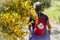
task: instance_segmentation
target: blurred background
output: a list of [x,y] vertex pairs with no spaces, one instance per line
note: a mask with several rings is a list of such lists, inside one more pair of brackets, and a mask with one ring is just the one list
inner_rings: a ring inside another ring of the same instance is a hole
[[[29,39],[29,34],[28,27],[25,25],[29,25],[27,20],[25,19],[31,16],[33,17],[37,17],[32,13],[35,13],[33,8],[33,4],[38,1],[42,3],[43,7],[43,8],[42,12],[48,16],[49,18],[50,23],[52,27],[51,32],[51,36],[50,34],[51,40],[60,40],[60,0],[0,0],[0,40],[29,40],[28,37]],[[26,39],[26,37],[27,37],[27,38]]]

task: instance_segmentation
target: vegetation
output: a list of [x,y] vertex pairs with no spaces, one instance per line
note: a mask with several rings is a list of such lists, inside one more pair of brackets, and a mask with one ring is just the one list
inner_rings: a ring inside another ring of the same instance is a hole
[[[24,37],[26,35],[30,32],[27,31],[25,33],[24,28],[25,27],[28,25],[31,25],[31,23],[28,23],[28,19],[31,15],[33,19],[34,18],[35,19],[36,18],[34,9],[33,8],[30,4],[31,2],[31,0],[26,1],[28,0],[11,0],[11,2],[9,2],[4,6],[4,10],[3,13],[0,14],[0,33],[3,37],[2,40],[7,40],[5,39],[10,40],[14,40],[15,37],[16,39],[19,38],[21,40],[25,40]],[[6,0],[5,2],[7,2]],[[34,14],[33,15],[33,13],[34,13]]]
[[52,6],[47,9],[45,9],[44,13],[45,13],[49,16],[50,20],[56,23],[60,23],[60,14],[59,16],[60,12],[60,0],[52,0],[51,5]]
[[[24,28],[29,25],[32,25],[30,24],[34,22],[33,21],[29,23],[28,20],[29,17],[31,17],[35,19],[37,18],[35,11],[32,5],[33,5],[34,1],[35,2],[37,1],[35,0],[31,1],[33,0],[5,0],[7,1],[3,0],[3,7],[0,7],[0,33],[2,40],[17,40],[18,37],[20,40],[25,40],[24,37],[25,35],[29,34],[29,31],[24,31]],[[58,23],[60,23],[60,14],[59,16],[60,11],[60,7],[59,3],[60,5],[60,0],[36,0],[39,1],[43,4],[43,5],[45,9],[43,12],[47,15],[48,15],[48,16],[51,22],[52,21]]]

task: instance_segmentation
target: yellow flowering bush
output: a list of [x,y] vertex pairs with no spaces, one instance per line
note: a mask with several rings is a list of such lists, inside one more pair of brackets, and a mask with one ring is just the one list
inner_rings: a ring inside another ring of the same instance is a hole
[[2,35],[2,40],[4,40],[4,37],[3,36],[6,36],[5,40],[7,37],[7,40],[14,40],[14,38],[19,38],[21,40],[25,40],[24,37],[25,35],[29,33],[28,31],[24,32],[23,29],[26,25],[31,25],[32,22],[29,23],[28,18],[31,17],[35,19],[37,18],[35,17],[37,17],[33,8],[31,4],[30,6],[31,0],[12,0],[10,3],[9,1],[5,7],[4,5],[4,11],[5,9],[4,13],[0,14],[0,34]]

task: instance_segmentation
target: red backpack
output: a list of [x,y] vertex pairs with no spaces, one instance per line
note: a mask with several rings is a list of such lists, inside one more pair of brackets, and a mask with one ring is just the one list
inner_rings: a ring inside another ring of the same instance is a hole
[[39,35],[43,35],[45,33],[46,27],[46,22],[44,18],[44,14],[42,17],[38,17],[34,26],[34,33]]

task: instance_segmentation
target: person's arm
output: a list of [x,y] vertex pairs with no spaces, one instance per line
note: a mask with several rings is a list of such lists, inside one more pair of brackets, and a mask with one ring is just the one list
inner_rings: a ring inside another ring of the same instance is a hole
[[34,21],[32,19],[28,28],[31,32],[31,28],[34,24]]
[[29,28],[29,32],[31,30],[31,26],[29,24],[28,30]]
[[31,31],[31,24],[32,18],[30,16],[29,21],[28,30]]
[[47,23],[49,34],[51,31],[51,26],[49,21],[48,19]]

